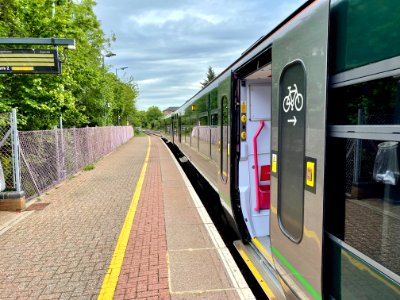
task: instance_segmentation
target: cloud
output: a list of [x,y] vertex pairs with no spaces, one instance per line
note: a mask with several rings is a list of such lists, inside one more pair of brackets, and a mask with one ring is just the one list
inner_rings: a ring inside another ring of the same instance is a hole
[[156,105],[163,109],[169,106],[179,106],[200,90],[200,82],[205,79],[208,66],[212,66],[217,73],[221,72],[233,62],[245,50],[261,36],[267,33],[305,1],[301,0],[296,0],[289,3],[276,0],[251,0],[247,1],[237,0],[207,0],[194,2],[185,0],[149,0],[143,1],[121,0],[97,0],[96,13],[106,34],[116,33],[117,39],[112,50],[117,56],[106,60],[107,65],[112,65],[111,70],[123,66],[130,66],[124,72],[135,79],[139,87],[140,93],[138,104],[138,109],[146,109],[151,106]]

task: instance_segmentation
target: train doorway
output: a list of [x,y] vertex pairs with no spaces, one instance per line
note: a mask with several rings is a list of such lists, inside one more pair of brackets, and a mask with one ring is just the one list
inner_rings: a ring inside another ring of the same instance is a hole
[[241,111],[241,134],[239,172],[239,187],[242,211],[249,234],[252,239],[257,238],[262,240],[269,236],[270,196],[270,181],[271,119],[271,65],[269,64],[261,68],[247,76],[240,81],[240,90],[239,94]]

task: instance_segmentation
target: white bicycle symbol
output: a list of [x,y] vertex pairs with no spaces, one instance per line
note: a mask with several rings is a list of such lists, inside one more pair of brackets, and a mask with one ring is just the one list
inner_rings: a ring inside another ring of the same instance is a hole
[[283,109],[286,114],[290,108],[292,112],[294,108],[298,111],[302,111],[301,110],[303,106],[303,97],[301,93],[298,93],[297,86],[296,84],[293,84],[294,88],[292,89],[290,85],[288,88],[289,92],[287,96],[284,98],[283,103]]

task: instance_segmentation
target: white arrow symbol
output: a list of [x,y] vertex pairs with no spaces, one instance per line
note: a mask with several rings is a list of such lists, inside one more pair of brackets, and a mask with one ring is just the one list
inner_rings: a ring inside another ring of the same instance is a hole
[[295,116],[293,116],[293,119],[288,119],[288,122],[293,123],[293,126],[295,126],[297,122],[297,120]]

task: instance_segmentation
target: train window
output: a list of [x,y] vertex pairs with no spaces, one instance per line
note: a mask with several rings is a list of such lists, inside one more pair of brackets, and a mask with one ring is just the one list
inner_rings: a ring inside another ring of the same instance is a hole
[[331,44],[332,48],[330,52],[332,56],[331,63],[331,68],[334,73],[341,72],[357,67],[369,64],[400,55],[400,44],[391,42],[399,37],[398,1],[390,0],[377,1],[373,0],[353,1],[332,1],[330,27],[332,43]]
[[218,115],[216,112],[215,114],[211,114],[211,118],[210,123],[211,126],[218,126]]
[[[351,298],[364,298],[364,295],[370,295],[383,283],[381,290],[382,296],[386,293],[399,292],[398,288],[392,284],[400,279],[400,245],[399,241],[400,217],[400,136],[399,114],[400,104],[398,79],[391,77],[359,83],[330,90],[328,106],[328,117],[329,127],[326,150],[325,211],[325,226],[329,239],[328,248],[339,261],[334,265],[329,263],[332,277],[337,277],[340,285],[331,287],[332,291],[339,287],[340,293]],[[359,289],[355,289],[357,278],[366,277],[370,284]],[[352,275],[352,280],[346,283],[346,277]]]
[[342,201],[345,201],[344,242],[371,258],[396,274],[400,274],[400,259],[398,255],[400,251],[399,235],[400,225],[400,191],[399,142],[352,139],[346,139],[346,157],[342,157],[345,161],[345,193],[342,197]]
[[218,109],[214,109],[216,110],[211,111],[210,122],[210,148],[211,158],[218,163],[218,157],[219,159],[218,152],[218,139],[220,135],[220,133],[218,125],[218,119],[219,121],[218,114]]
[[218,109],[218,93],[217,89],[213,89],[215,90],[212,90],[209,97],[210,101],[210,106],[209,104],[210,110],[213,110]]
[[340,125],[372,125],[395,124],[400,124],[400,90],[399,88],[400,82],[398,78],[389,77],[381,79],[338,88],[332,90],[331,98],[334,100],[329,110],[328,120],[329,124]]
[[279,129],[279,169],[278,202],[278,213],[281,229],[293,242],[300,242],[303,233],[304,213],[304,172],[305,149],[306,103],[306,78],[304,66],[301,61],[296,61],[285,67],[280,78],[279,87],[279,120],[280,124]]
[[220,171],[222,180],[225,181],[227,180],[228,173],[228,169],[229,141],[229,117],[228,104],[228,100],[226,96],[223,96],[221,100],[221,135],[220,152],[221,150]]
[[204,154],[208,156],[210,156],[210,130],[208,122],[209,118],[208,117],[208,112],[204,112],[200,114],[199,115],[199,125],[200,125],[198,129],[199,143],[199,151]]
[[191,118],[191,125],[192,123],[191,130],[192,128],[191,132],[190,137],[191,135],[191,146],[196,149],[198,149],[198,122],[197,115],[192,115]]
[[205,114],[199,117],[199,125],[202,126],[207,126],[208,124],[208,113],[205,113]]

